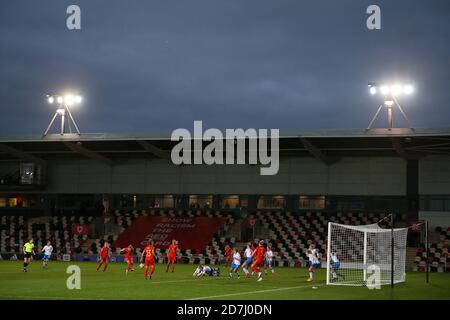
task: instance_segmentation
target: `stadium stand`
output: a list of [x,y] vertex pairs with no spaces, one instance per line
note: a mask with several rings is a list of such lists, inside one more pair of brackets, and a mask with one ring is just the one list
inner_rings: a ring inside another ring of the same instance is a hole
[[[92,216],[73,216],[31,217],[27,219],[23,216],[0,216],[1,225],[0,246],[0,253],[19,253],[26,239],[33,237],[39,252],[49,238],[54,243],[56,252],[56,259],[60,259],[63,254],[80,254],[97,255],[105,240],[113,244],[120,233],[126,230],[138,216],[201,217],[221,217],[225,219],[225,224],[214,236],[205,248],[198,250],[184,249],[179,252],[178,263],[220,263],[225,260],[225,245],[235,246],[243,248],[246,241],[257,241],[261,235],[256,235],[255,239],[240,239],[244,242],[238,242],[230,231],[235,225],[243,222],[236,220],[230,212],[215,210],[187,210],[153,209],[131,211],[121,210],[115,210],[113,214],[117,232],[94,239],[90,239],[87,234],[80,235],[72,233],[72,224],[93,224],[96,218]],[[325,255],[327,240],[327,225],[328,221],[344,224],[359,225],[375,223],[383,219],[384,214],[378,213],[348,213],[338,212],[331,214],[318,211],[302,212],[276,211],[268,211],[260,210],[255,213],[258,222],[267,236],[260,237],[267,240],[273,249],[275,265],[290,267],[305,267],[307,259],[306,250],[313,242],[321,254]],[[431,238],[437,240],[430,243],[430,250],[429,263],[433,272],[448,272],[450,264],[448,253],[450,241],[450,228],[435,227]],[[415,255],[410,263],[412,271],[425,271],[426,259],[426,253],[422,244],[415,249]],[[164,261],[166,255],[164,250],[158,249],[156,253],[160,261]],[[118,255],[116,248],[112,247],[112,255]]]
[[[436,238],[439,240],[430,244],[428,261],[432,272],[446,272],[450,271],[450,261],[448,253],[449,248],[450,244],[450,227],[446,230],[441,227],[436,227],[434,231]],[[427,255],[424,246],[419,246],[416,251],[416,255],[412,265],[412,271],[420,271],[422,272],[426,270],[426,263]]]

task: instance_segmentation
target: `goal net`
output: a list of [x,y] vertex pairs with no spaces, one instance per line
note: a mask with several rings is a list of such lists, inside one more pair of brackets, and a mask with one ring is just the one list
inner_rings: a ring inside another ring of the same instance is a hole
[[[373,274],[379,275],[379,285],[391,284],[392,256],[392,233],[391,229],[383,229],[377,224],[362,225],[356,226],[345,225],[329,222],[328,227],[327,260],[327,285],[338,285],[363,286],[367,284],[368,277]],[[406,254],[407,228],[398,228],[393,230],[394,259],[393,268],[394,283],[405,282],[405,264]]]

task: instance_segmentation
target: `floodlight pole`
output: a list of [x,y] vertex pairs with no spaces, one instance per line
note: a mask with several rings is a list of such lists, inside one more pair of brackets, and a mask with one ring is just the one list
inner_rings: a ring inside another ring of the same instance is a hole
[[79,136],[81,134],[75,121],[73,117],[67,104],[65,103],[61,103],[57,110],[56,110],[54,115],[43,135],[45,136],[49,133],[48,132],[52,126],[57,116],[60,115],[61,117],[61,125],[60,134],[64,136],[65,120],[66,120],[65,113],[67,112],[69,116],[68,123],[71,130],[70,123],[71,122],[72,122]]
[[395,96],[392,93],[389,101],[386,96],[385,99],[384,103],[380,105],[377,111],[371,120],[367,128],[366,127],[366,131],[370,130],[374,122],[378,117],[383,107],[387,107],[388,117],[388,130],[392,130],[393,126],[393,106],[396,105],[399,110],[404,118],[407,122],[411,130],[414,130],[409,119],[406,114],[403,110]]

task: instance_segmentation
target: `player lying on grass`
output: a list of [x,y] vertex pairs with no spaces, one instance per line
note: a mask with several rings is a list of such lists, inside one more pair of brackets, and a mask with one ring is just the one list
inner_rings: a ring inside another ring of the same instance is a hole
[[199,264],[195,271],[194,270],[193,276],[197,277],[208,276],[219,276],[220,274],[220,270],[217,268],[212,268],[211,266],[202,264]]
[[[145,264],[144,277],[146,280],[150,279],[150,281],[155,270],[155,259],[156,261],[155,249],[153,240],[147,240],[147,245],[144,249],[141,255],[140,261],[142,264],[145,254]],[[151,265],[151,269],[150,276],[148,274],[148,270]]]
[[257,247],[256,248],[253,253],[253,263],[251,267],[252,268],[252,272],[255,273],[255,271],[258,275],[258,277],[257,281],[262,281],[262,273],[260,268],[263,266],[265,253],[264,242],[263,240],[260,240]]
[[172,272],[174,272],[175,266],[176,256],[179,249],[177,240],[173,239],[172,242],[167,251],[168,262],[167,264],[166,271],[167,273],[171,264],[172,266]]
[[32,255],[34,256],[35,255],[34,248],[34,244],[33,239],[29,239],[29,241],[24,244],[23,249],[24,259],[23,268],[23,272],[27,272],[28,270],[27,268],[31,261],[31,257]]
[[123,248],[120,252],[122,254],[124,254],[124,259],[127,264],[127,268],[125,272],[127,276],[129,271],[134,271],[133,264],[134,247],[130,244],[127,248]]
[[240,277],[239,272],[238,270],[241,264],[241,256],[237,248],[236,247],[233,251],[233,262],[230,269],[229,276],[231,280],[233,278],[233,274],[236,274],[239,280]]
[[309,274],[309,279],[306,281],[310,282],[314,281],[314,274],[316,269],[320,268],[319,256],[314,244],[311,244],[308,250],[307,250],[309,261],[309,270],[308,268]]
[[96,270],[99,271],[99,270],[103,263],[105,263],[104,267],[103,272],[105,272],[108,266],[109,258],[109,243],[105,241],[100,253],[100,260]]
[[242,268],[246,276],[246,277],[250,277],[250,273],[248,269],[248,267],[252,265],[253,259],[253,254],[252,243],[250,242],[248,242],[244,254],[245,260],[243,264],[242,263]]
[[42,260],[43,264],[42,267],[46,269],[48,268],[48,263],[51,258],[51,257],[53,250],[53,246],[51,245],[51,241],[47,241],[47,245],[43,247],[42,252],[44,252],[44,255]]
[[264,271],[266,275],[267,273],[267,269],[271,270],[272,273],[275,273],[275,271],[273,267],[273,253],[269,244],[267,247],[267,250],[265,254],[265,258]]

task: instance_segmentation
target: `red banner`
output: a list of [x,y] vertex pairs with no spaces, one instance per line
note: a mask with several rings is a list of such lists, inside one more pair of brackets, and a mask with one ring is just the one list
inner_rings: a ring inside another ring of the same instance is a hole
[[155,217],[143,216],[136,219],[130,227],[120,234],[114,245],[116,247],[125,247],[131,244],[135,247],[144,247],[147,240],[153,239],[156,248],[167,248],[173,239],[178,240],[180,249],[201,249],[205,248],[216,232],[224,224],[224,219],[220,218],[216,218],[196,217],[192,218],[172,217]]
[[74,234],[87,235],[89,230],[88,226],[84,224],[83,225],[77,224],[72,224],[72,234]]

